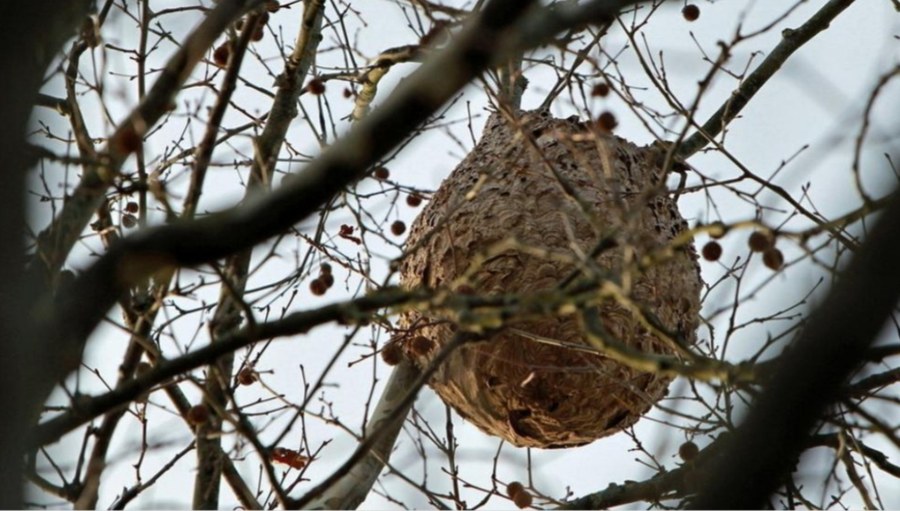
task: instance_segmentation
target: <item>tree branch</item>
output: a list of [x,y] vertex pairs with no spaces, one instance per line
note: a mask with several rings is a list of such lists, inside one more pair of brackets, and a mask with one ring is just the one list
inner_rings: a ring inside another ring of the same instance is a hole
[[65,202],[62,211],[39,236],[37,249],[31,270],[35,283],[43,282],[61,268],[71,249],[87,225],[95,210],[100,206],[107,190],[111,186],[128,156],[138,148],[143,137],[165,113],[193,69],[216,39],[232,22],[256,5],[260,4],[263,0],[223,0],[216,5],[193,32],[185,40],[183,44],[167,63],[153,87],[126,119],[121,122],[109,140],[104,152],[100,154],[98,164],[84,167],[82,178],[75,189]]
[[[594,16],[607,15],[634,1],[594,2],[576,10],[566,9],[564,15],[547,16],[542,9],[532,10],[515,30],[507,29],[526,9],[530,2],[496,0],[487,6],[478,18],[461,32],[457,41],[428,61],[407,80],[377,109],[302,171],[296,178],[264,197],[257,197],[236,208],[190,222],[176,222],[166,226],[142,230],[110,247],[108,252],[64,290],[54,303],[48,297],[35,333],[55,346],[49,352],[53,358],[45,367],[51,381],[62,377],[77,367],[83,343],[108,310],[128,287],[167,267],[195,265],[226,256],[282,232],[314,212],[348,184],[363,176],[364,172],[473,78],[490,65],[505,58],[510,52],[539,45],[554,34],[540,23],[547,19],[555,31],[566,27],[565,22],[583,24],[592,17],[579,18],[578,13]],[[51,388],[45,384],[42,391],[46,394]],[[536,38],[523,38],[523,33]]]
[[392,450],[412,403],[403,401],[407,393],[415,384],[420,372],[412,364],[404,360],[393,370],[366,428],[369,435],[376,431],[382,431],[377,441],[373,442],[371,449],[360,461],[332,484],[326,488],[320,496],[311,500],[304,507],[314,509],[322,508],[329,509],[355,509],[363,502],[386,464],[390,458]]
[[55,58],[66,40],[70,39],[94,2],[82,0],[61,3],[47,0],[34,0],[26,2],[5,2],[0,9],[0,77],[0,113],[4,121],[0,124],[0,202],[4,211],[0,218],[0,317],[0,341],[3,345],[3,354],[0,359],[0,407],[4,412],[0,421],[0,449],[6,460],[0,467],[0,509],[22,508],[22,457],[40,402],[47,394],[33,384],[46,376],[41,374],[46,345],[42,339],[31,339],[29,320],[33,312],[30,306],[40,291],[29,285],[22,272],[22,263],[26,249],[23,231],[25,224],[25,181],[31,161],[24,138],[30,113],[38,98],[43,76],[51,59]]
[[170,360],[159,359],[152,369],[102,395],[81,400],[65,413],[43,422],[36,427],[32,445],[36,447],[57,441],[60,437],[104,413],[126,404],[140,396],[149,389],[183,373],[211,363],[221,356],[261,340],[304,333],[315,326],[334,321],[352,323],[379,309],[409,302],[427,300],[429,295],[422,292],[409,292],[394,288],[389,288],[372,295],[356,299],[346,303],[328,305],[314,310],[293,313],[280,320],[246,327],[217,342]]
[[841,396],[843,384],[864,359],[869,347],[900,298],[900,216],[900,201],[896,195],[870,232],[868,237],[825,300],[812,314],[806,327],[777,364],[774,374],[727,446],[721,462],[713,466],[693,507],[702,509],[715,508],[722,509],[755,508],[763,506],[766,498],[780,486],[803,448],[804,438],[830,405]]
[[830,0],[814,15],[797,29],[787,29],[782,32],[782,40],[732,94],[726,102],[693,134],[686,139],[677,149],[677,158],[686,159],[704,148],[730,124],[763,86],[782,66],[792,54],[818,34],[828,28],[830,22],[851,4],[855,0]]

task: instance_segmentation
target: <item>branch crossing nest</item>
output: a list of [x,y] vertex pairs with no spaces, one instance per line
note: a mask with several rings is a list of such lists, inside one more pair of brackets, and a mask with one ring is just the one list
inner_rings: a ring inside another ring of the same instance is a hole
[[[603,276],[627,290],[629,299],[652,313],[664,327],[692,344],[699,317],[701,278],[693,244],[672,248],[671,241],[688,227],[666,189],[660,165],[663,153],[657,146],[642,148],[615,136],[598,133],[576,119],[554,119],[545,111],[520,113],[516,123],[492,114],[478,144],[448,177],[413,224],[407,242],[408,254],[401,266],[401,283],[407,287],[447,288],[487,296],[554,292],[576,270]],[[437,371],[428,384],[462,416],[486,432],[520,446],[551,448],[581,445],[631,426],[665,395],[671,378],[630,368],[603,355],[559,346],[566,343],[586,344],[577,313],[512,318],[486,340],[462,345]],[[404,313],[400,318],[402,352],[422,368],[459,329],[453,318],[419,310]],[[605,300],[595,305],[605,330],[624,345],[650,353],[674,355],[671,343],[652,334],[619,301]],[[634,262],[669,248],[668,257],[637,272]],[[612,237],[616,242],[587,261],[600,240]]]

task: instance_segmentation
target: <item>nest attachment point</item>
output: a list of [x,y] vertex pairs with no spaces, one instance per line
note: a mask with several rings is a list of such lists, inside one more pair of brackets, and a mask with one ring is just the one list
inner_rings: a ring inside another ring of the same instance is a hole
[[[658,253],[687,227],[665,185],[659,147],[642,148],[620,138],[593,130],[576,118],[557,119],[544,112],[519,112],[515,121],[495,113],[489,118],[480,141],[443,183],[411,227],[407,244],[408,254],[401,265],[401,282],[405,287],[464,288],[486,296],[529,293],[557,289],[584,261],[601,239],[614,238],[615,246],[604,250],[586,266],[630,290],[629,299],[650,311],[668,331],[678,332],[691,344],[698,321],[701,282],[695,249],[690,243],[674,249],[662,262],[623,276],[623,268],[647,255]],[[580,344],[587,343],[576,314],[513,318],[485,340],[463,345],[436,371],[429,384],[444,401],[477,427],[519,446],[550,448],[581,445],[631,426],[664,396],[671,378],[632,369],[605,356],[535,341],[541,339]],[[459,328],[451,318],[415,309],[400,316],[402,352],[423,368]],[[625,345],[650,353],[673,355],[673,347],[648,331],[620,304],[608,299],[596,307],[605,330]],[[511,248],[491,253],[502,242],[512,242]]]

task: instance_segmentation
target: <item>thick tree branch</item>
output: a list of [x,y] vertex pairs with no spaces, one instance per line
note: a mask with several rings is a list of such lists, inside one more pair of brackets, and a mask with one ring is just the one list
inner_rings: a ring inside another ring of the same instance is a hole
[[395,443],[412,403],[412,400],[405,400],[407,393],[414,386],[420,371],[407,361],[403,361],[392,372],[390,378],[368,423],[366,429],[369,435],[380,431],[378,440],[374,441],[370,451],[364,455],[362,459],[332,484],[323,490],[322,494],[304,506],[311,509],[355,509],[364,501],[381,472],[389,460]]
[[[400,373],[398,380],[408,383],[400,396],[393,394],[386,397],[378,406],[383,408],[383,415],[377,417],[378,422],[368,429],[367,434],[347,460],[330,476],[318,484],[300,499],[291,501],[289,508],[294,509],[306,509],[312,507],[327,509],[339,507],[340,502],[358,505],[361,501],[359,493],[343,498],[332,491],[332,487],[346,478],[361,477],[370,485],[374,482],[373,475],[363,473],[384,467],[386,459],[378,459],[378,455],[381,450],[391,448],[408,412],[421,389],[450,354],[464,344],[480,339],[474,334],[461,331],[446,343],[423,370],[419,371],[409,366],[394,370]],[[327,491],[333,498],[329,500],[324,500]],[[347,481],[341,486],[346,487]]]
[[102,395],[85,399],[75,405],[68,411],[37,426],[33,440],[35,447],[58,441],[60,437],[102,414],[128,403],[155,386],[181,374],[211,363],[221,356],[261,340],[304,333],[315,326],[334,321],[352,323],[366,317],[379,309],[405,303],[428,300],[429,294],[421,292],[409,292],[394,288],[389,288],[369,297],[362,297],[347,303],[335,304],[308,311],[293,313],[280,320],[244,328],[217,342],[170,360],[160,359],[152,369]]
[[[255,141],[255,151],[249,182],[245,191],[245,199],[270,190],[275,161],[283,144],[290,124],[297,114],[297,101],[303,89],[303,81],[313,62],[322,37],[321,29],[324,12],[324,0],[307,0],[304,4],[301,27],[293,52],[285,64],[285,68],[278,81],[279,85],[263,132]],[[223,465],[221,442],[222,418],[214,414],[210,420],[197,430],[197,448],[198,470],[194,486],[193,509],[217,509],[219,505],[219,490]],[[228,258],[223,271],[219,302],[216,308],[211,326],[211,340],[215,343],[235,332],[240,325],[243,299],[253,249],[249,246]],[[224,410],[227,404],[233,365],[233,354],[226,354],[210,364],[206,380],[204,401],[214,410]],[[239,44],[245,47],[261,22],[261,14],[247,19]],[[210,149],[215,136],[205,140]],[[194,190],[199,198],[200,187]]]
[[49,227],[41,233],[32,269],[36,283],[43,282],[37,277],[53,275],[61,268],[71,249],[87,225],[94,212],[100,205],[108,188],[112,185],[126,159],[138,148],[143,137],[165,113],[196,65],[227,26],[263,0],[222,0],[189,36],[163,69],[155,84],[131,114],[119,124],[99,158],[98,164],[84,168],[81,180],[65,203],[62,210]]
[[167,226],[143,230],[111,247],[109,251],[62,293],[54,305],[47,297],[36,333],[54,345],[52,362],[47,365],[48,374],[53,379],[62,377],[77,366],[84,341],[112,305],[128,287],[167,267],[195,265],[223,257],[280,233],[311,214],[356,179],[474,77],[490,65],[503,60],[510,52],[536,46],[550,38],[554,32],[542,25],[543,20],[555,31],[612,13],[634,1],[594,2],[575,10],[566,9],[564,15],[548,15],[541,9],[532,10],[514,30],[508,27],[526,10],[528,3],[500,0],[489,4],[475,21],[461,32],[457,41],[428,61],[396,90],[381,107],[374,111],[287,184],[264,197],[257,197],[236,208],[191,222],[177,222]]
[[765,499],[780,486],[803,448],[805,437],[830,405],[841,396],[842,386],[849,376],[864,360],[869,347],[900,298],[900,201],[896,195],[870,232],[868,237],[823,303],[813,312],[805,329],[782,357],[764,391],[752,405],[746,419],[735,433],[733,441],[727,446],[722,460],[711,468],[699,496],[692,504],[695,508],[706,509],[758,508],[764,505]]
[[83,0],[65,2],[35,0],[26,2],[3,2],[0,6],[0,77],[0,115],[4,121],[0,125],[0,203],[4,212],[0,215],[0,300],[0,341],[4,353],[0,357],[0,407],[4,412],[0,421],[0,450],[6,459],[0,466],[0,509],[22,508],[22,458],[27,436],[31,433],[39,402],[46,394],[32,384],[45,376],[41,374],[45,345],[40,338],[30,343],[28,322],[31,311],[29,307],[39,290],[28,285],[22,271],[25,249],[23,230],[25,223],[25,191],[26,170],[32,162],[24,138],[31,109],[38,99],[44,73],[66,40],[70,39],[94,2]]

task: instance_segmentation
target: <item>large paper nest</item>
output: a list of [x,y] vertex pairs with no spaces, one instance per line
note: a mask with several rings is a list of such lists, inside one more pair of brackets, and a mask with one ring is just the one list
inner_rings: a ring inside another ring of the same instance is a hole
[[[692,343],[698,320],[701,279],[693,245],[679,246],[659,263],[623,276],[623,268],[647,255],[660,254],[687,225],[665,187],[659,148],[640,148],[620,138],[595,132],[574,118],[554,119],[546,111],[522,113],[513,123],[497,113],[489,118],[480,141],[444,182],[412,226],[406,246],[409,252],[400,269],[403,286],[461,290],[487,296],[530,293],[557,288],[597,246],[599,240],[612,236],[617,244],[593,259],[594,272],[603,272],[629,292],[629,299],[651,313],[665,329]],[[461,346],[435,373],[429,385],[462,416],[486,432],[520,446],[552,448],[581,445],[631,426],[665,394],[671,378],[630,368],[603,355],[557,346],[545,341],[586,344],[577,314],[511,320],[486,340]],[[459,329],[450,317],[410,310],[400,319],[404,354],[423,368]],[[621,343],[648,353],[675,355],[671,341],[655,337],[620,303],[609,299],[596,307],[606,332]],[[509,249],[478,262],[501,242],[510,241],[536,250]],[[461,284],[460,280],[468,271],[470,278]]]

